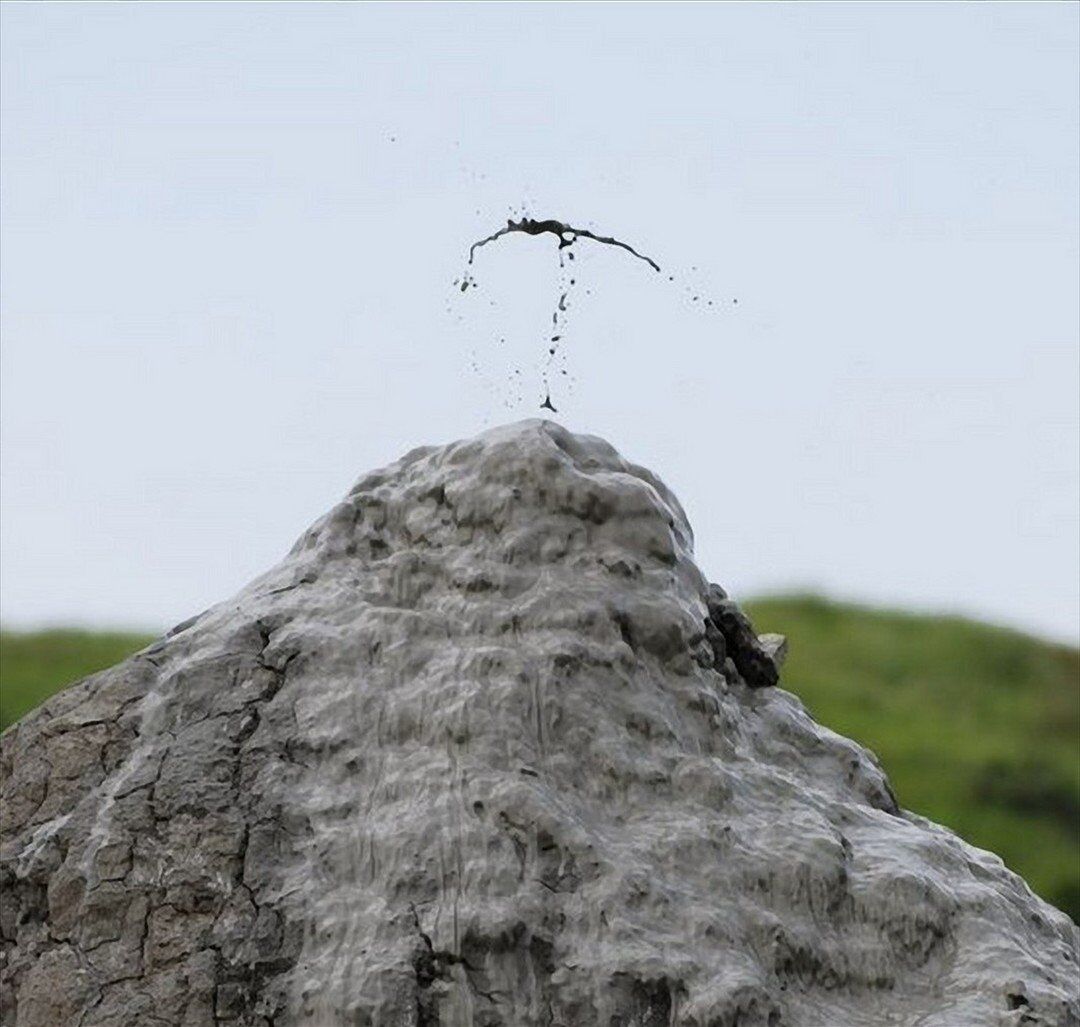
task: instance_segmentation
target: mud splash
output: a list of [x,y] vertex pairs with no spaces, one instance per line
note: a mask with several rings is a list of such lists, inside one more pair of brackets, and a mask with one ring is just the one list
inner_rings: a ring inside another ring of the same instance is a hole
[[[475,242],[469,247],[468,264],[471,270],[479,249],[509,234],[518,233],[532,236],[551,235],[558,241],[560,281],[557,300],[554,304],[546,356],[540,372],[544,398],[540,409],[556,412],[551,396],[552,378],[556,376],[573,385],[573,379],[566,364],[566,354],[560,345],[565,335],[570,296],[576,284],[576,278],[567,274],[568,269],[566,261],[574,261],[573,245],[581,238],[624,250],[660,274],[661,269],[657,262],[631,245],[614,237],[601,235],[589,229],[579,228],[555,219],[537,219],[527,216],[523,211],[520,219],[508,218],[505,226],[490,235]],[[461,278],[453,283],[461,292],[478,287],[472,271],[467,269]],[[514,374],[520,376],[520,371],[515,369]]]
[[509,218],[506,225],[491,235],[472,244],[469,253],[469,265],[473,263],[476,251],[480,248],[506,235],[513,233],[522,233],[534,236],[545,234],[552,234],[559,240],[559,250],[571,247],[581,237],[606,245],[614,246],[625,250],[646,263],[658,273],[662,270],[655,261],[639,252],[628,244],[613,237],[600,236],[586,229],[580,229],[553,219],[539,220],[524,217],[517,222]]
[[[550,324],[541,337],[543,347],[537,368],[540,389],[536,398],[542,411],[558,412],[551,395],[555,392],[573,392],[577,383],[568,363],[568,349],[573,337],[570,327],[573,307],[581,292],[587,297],[592,295],[592,289],[578,287],[579,277],[575,268],[574,246],[581,238],[623,250],[655,271],[669,287],[674,286],[684,293],[687,306],[707,310],[727,303],[712,298],[694,281],[698,268],[692,267],[689,282],[682,273],[662,273],[659,263],[622,240],[550,218],[542,219],[529,216],[526,206],[510,208],[505,226],[469,246],[467,265],[462,275],[453,281],[454,292],[474,292],[480,289],[475,270],[477,251],[505,236],[517,233],[536,237],[550,234],[557,241],[558,279],[552,300]],[[521,367],[512,367],[507,382],[509,395],[503,401],[508,410],[522,401],[525,385]],[[490,306],[496,306],[496,300],[490,299]]]

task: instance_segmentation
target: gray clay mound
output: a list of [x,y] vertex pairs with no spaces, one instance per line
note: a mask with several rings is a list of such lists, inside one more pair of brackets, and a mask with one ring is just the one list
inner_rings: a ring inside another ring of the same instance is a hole
[[129,660],[64,691],[3,735],[3,1022],[18,1027],[449,1025],[796,1027],[1077,1025],[1077,928],[989,854],[897,806],[874,756],[811,720],[796,698],[776,687],[773,652],[693,563],[691,530],[675,497],[650,473],[625,461],[605,442],[532,420],[441,448],[422,449],[365,478],[268,574]]

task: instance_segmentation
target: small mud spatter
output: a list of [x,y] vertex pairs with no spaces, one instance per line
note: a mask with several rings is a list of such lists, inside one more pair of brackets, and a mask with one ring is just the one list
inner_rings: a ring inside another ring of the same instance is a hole
[[[518,221],[508,220],[506,225],[491,235],[472,244],[469,253],[469,264],[473,263],[476,250],[508,234],[521,233],[536,236],[544,234],[553,234],[559,241],[559,250],[565,249],[571,246],[580,238],[586,238],[603,244],[622,248],[649,265],[655,272],[660,272],[660,267],[650,258],[640,253],[628,244],[612,237],[600,236],[586,229],[579,229],[553,219],[539,220],[524,217]],[[573,253],[568,253],[568,258],[573,259]]]
[[544,401],[541,405],[541,409],[548,409],[554,413],[558,411],[557,410],[552,403],[549,392],[545,397]]

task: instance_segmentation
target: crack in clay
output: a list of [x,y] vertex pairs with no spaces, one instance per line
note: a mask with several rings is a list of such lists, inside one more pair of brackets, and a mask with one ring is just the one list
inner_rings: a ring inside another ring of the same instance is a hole
[[553,234],[559,239],[559,250],[570,247],[580,238],[586,238],[603,244],[622,248],[646,263],[657,272],[661,270],[658,264],[650,258],[640,253],[630,245],[613,237],[600,236],[586,229],[580,229],[553,219],[539,220],[524,217],[518,222],[508,219],[506,226],[491,235],[472,244],[469,253],[469,265],[473,263],[476,250],[508,234],[519,232],[534,236],[545,234]]

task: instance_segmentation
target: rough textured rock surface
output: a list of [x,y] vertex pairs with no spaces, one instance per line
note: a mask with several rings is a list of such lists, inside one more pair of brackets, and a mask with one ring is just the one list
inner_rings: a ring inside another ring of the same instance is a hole
[[737,607],[694,566],[690,529],[676,499],[653,475],[625,461],[606,443],[533,420],[439,449],[421,449],[364,479],[267,575],[132,658],[61,693],[3,735],[3,1023],[24,1027],[155,1025],[551,1025],[762,1027],[1077,1025],[1077,929],[991,856],[897,807],[881,770],[867,751],[815,723],[776,683],[778,640],[759,641]]

